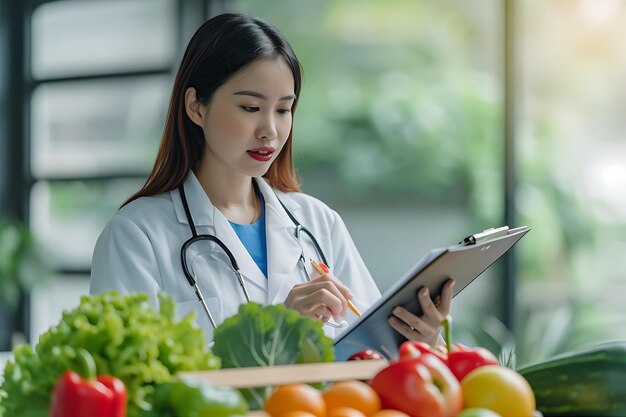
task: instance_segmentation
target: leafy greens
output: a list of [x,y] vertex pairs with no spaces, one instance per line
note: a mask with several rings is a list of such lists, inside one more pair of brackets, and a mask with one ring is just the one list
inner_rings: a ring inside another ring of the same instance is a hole
[[7,363],[0,391],[0,416],[47,417],[52,389],[61,374],[68,369],[80,372],[81,368],[76,359],[76,348],[84,348],[92,355],[96,363],[98,374],[109,374],[118,377],[125,383],[128,393],[128,417],[137,417],[150,414],[151,400],[155,385],[171,381],[174,374],[180,371],[217,369],[220,363],[207,346],[202,330],[195,325],[193,315],[177,320],[174,301],[164,293],[159,294],[160,311],[154,311],[146,294],[132,294],[123,296],[111,290],[103,294],[82,297],[79,307],[64,313],[61,321],[41,336],[34,350],[28,345],[20,345],[13,350],[14,359]]
[[[301,315],[296,311],[289,309],[282,305],[263,306],[255,303],[247,303],[240,306],[237,314],[227,319],[215,329],[213,352],[222,359],[222,368],[281,365],[286,364],[320,362],[332,362],[334,358],[333,341],[323,333],[321,322]],[[253,409],[260,408],[270,387],[256,389],[244,389],[242,392]]]

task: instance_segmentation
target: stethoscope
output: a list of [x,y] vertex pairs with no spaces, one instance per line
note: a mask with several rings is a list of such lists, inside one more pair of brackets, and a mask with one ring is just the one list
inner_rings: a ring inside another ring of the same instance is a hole
[[[190,272],[187,262],[186,253],[190,246],[195,243],[201,241],[211,241],[218,245],[227,256],[229,260],[247,302],[251,301],[243,275],[240,270],[238,263],[234,256],[227,246],[215,235],[205,234],[198,234],[187,202],[184,186],[182,185],[178,187],[184,209],[192,235],[181,247],[181,260],[183,271],[188,282],[193,288],[198,299],[201,303],[206,314],[214,330],[217,325],[204,299],[204,297],[196,281]],[[276,195],[276,197],[288,216],[295,225],[295,230],[294,235],[298,242],[301,250],[299,261],[306,280],[310,280],[305,264],[304,249],[301,238],[302,234],[307,235],[314,247],[318,258],[328,265],[328,263],[323,251],[317,240],[310,231],[299,222]],[[332,327],[339,328],[343,328],[347,327],[347,323],[344,319],[339,323],[335,323],[332,318],[324,323]],[[255,188],[259,186],[254,183]]]

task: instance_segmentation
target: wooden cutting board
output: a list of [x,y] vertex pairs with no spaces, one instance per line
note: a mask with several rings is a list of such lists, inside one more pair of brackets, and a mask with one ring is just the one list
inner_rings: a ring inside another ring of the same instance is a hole
[[370,379],[382,369],[387,366],[387,360],[372,360],[286,365],[280,365],[269,367],[258,367],[236,368],[207,371],[182,372],[177,375],[183,377],[188,376],[207,380],[217,385],[228,386],[236,388],[247,388],[297,383],[329,382],[350,379],[358,379],[365,380]]

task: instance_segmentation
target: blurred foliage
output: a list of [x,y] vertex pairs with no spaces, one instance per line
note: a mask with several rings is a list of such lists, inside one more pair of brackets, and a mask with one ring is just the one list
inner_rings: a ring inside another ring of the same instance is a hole
[[[387,204],[466,207],[477,227],[499,223],[503,213],[502,84],[500,77],[500,6],[491,1],[467,2],[448,0],[432,3],[425,0],[278,2],[234,0],[235,9],[267,18],[286,34],[304,65],[305,81],[294,128],[296,162],[306,187],[318,180],[331,195],[339,195],[342,203],[364,204],[382,200]],[[473,311],[461,318],[460,338],[482,344],[497,352],[514,347],[518,365],[626,332],[625,320],[597,301],[611,298],[611,283],[625,282],[626,269],[614,264],[625,245],[604,246],[603,242],[624,241],[626,226],[616,212],[590,204],[589,197],[577,187],[577,171],[564,173],[562,160],[572,148],[558,114],[550,114],[548,109],[521,118],[517,132],[517,223],[531,226],[532,231],[518,246],[518,300],[515,336],[487,311]],[[523,8],[529,23],[545,4],[529,2]],[[548,84],[542,84],[538,99],[548,103],[556,96]],[[542,71],[532,74],[542,83]],[[559,76],[548,82],[559,82]]]
[[305,79],[294,130],[296,164],[306,187],[308,179],[321,176],[326,179],[325,186],[341,196],[343,203],[364,203],[373,197],[399,203],[427,200],[429,204],[468,205],[477,216],[486,216],[491,224],[501,211],[498,191],[501,187],[500,168],[500,93],[497,80],[490,74],[476,70],[472,50],[478,41],[477,29],[459,7],[447,7],[455,2],[394,1],[392,5],[372,0],[359,2],[358,7],[352,2],[294,2],[288,5],[269,2],[237,2],[237,9],[267,18],[286,34],[303,64]]
[[[522,59],[529,63],[520,72],[521,83],[526,85],[526,110],[519,127],[518,170],[521,181],[516,196],[519,221],[532,227],[534,236],[531,242],[521,242],[519,253],[519,272],[520,292],[516,333],[518,344],[523,343],[522,358],[527,362],[539,360],[549,355],[623,337],[626,332],[626,317],[621,295],[626,288],[626,264],[619,262],[626,248],[626,218],[623,207],[626,178],[626,148],[623,144],[624,121],[621,106],[624,84],[622,76],[626,60],[617,58],[615,52],[622,50],[623,20],[626,15],[626,7],[618,2],[527,2],[520,7]],[[532,52],[524,48],[528,45],[536,45]],[[557,32],[558,46],[552,42]]]
[[16,220],[0,219],[0,301],[13,310],[18,306],[22,291],[29,289],[45,278],[43,259],[28,226]]

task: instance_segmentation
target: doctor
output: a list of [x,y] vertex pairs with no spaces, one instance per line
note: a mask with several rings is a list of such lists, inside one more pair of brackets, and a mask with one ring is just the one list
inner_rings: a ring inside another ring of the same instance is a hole
[[[114,289],[123,293],[145,292],[157,307],[157,291],[164,291],[175,299],[181,316],[196,310],[196,320],[211,341],[213,327],[237,312],[238,306],[248,301],[264,304],[282,303],[300,313],[323,321],[326,334],[333,338],[338,334],[337,321],[354,321],[356,315],[347,308],[347,299],[363,312],[380,297],[380,293],[358,252],[340,216],[319,200],[300,192],[292,160],[292,135],[293,117],[301,89],[301,67],[289,43],[277,29],[262,20],[239,14],[223,14],[204,23],[193,36],[185,52],[175,80],[161,144],[154,166],[144,186],[124,203],[99,236],[93,256],[90,293]],[[442,298],[433,303],[427,293],[418,295],[425,315],[419,317],[401,309],[389,323],[408,338],[436,343],[440,329],[439,324],[450,310],[451,287],[451,282],[444,287]],[[333,274],[321,276],[309,266],[309,258],[326,262]]]

